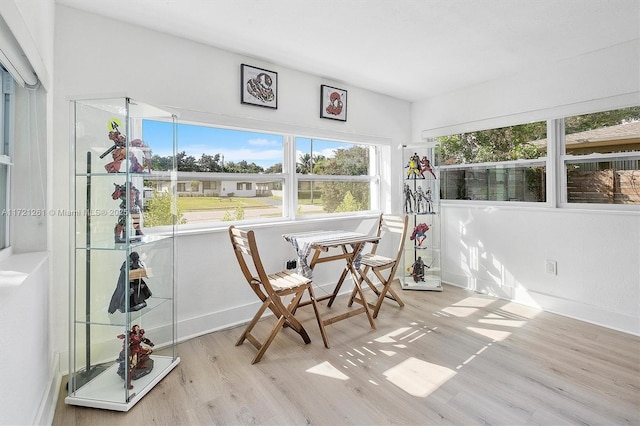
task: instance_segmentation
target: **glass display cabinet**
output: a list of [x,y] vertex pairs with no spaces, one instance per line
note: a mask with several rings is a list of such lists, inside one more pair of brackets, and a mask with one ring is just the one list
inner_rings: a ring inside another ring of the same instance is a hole
[[413,146],[402,145],[402,169],[404,174],[402,179],[403,213],[409,216],[407,236],[404,245],[401,268],[399,276],[402,290],[423,290],[442,291],[441,268],[441,241],[440,198],[438,170],[435,159],[435,143]]
[[[70,289],[69,372],[67,404],[121,411],[128,411],[180,362],[177,351],[175,290],[175,231],[176,171],[175,163],[176,141],[176,119],[172,113],[126,98],[112,99],[76,100],[70,103],[71,132],[70,245]],[[171,170],[152,170],[151,155],[154,147],[174,159]],[[158,209],[165,209],[164,224],[154,220],[153,227],[145,227],[145,217],[150,213],[162,213]],[[152,202],[163,197],[169,202]],[[155,191],[144,190],[153,184]]]

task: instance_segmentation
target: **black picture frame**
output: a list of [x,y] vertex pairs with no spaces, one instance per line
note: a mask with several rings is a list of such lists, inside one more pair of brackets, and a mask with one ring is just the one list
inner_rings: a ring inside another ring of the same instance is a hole
[[277,72],[272,71],[245,64],[241,64],[241,103],[268,108],[277,109],[278,101],[278,76]]
[[320,117],[322,118],[336,120],[346,122],[347,120],[347,90],[342,89],[326,85],[320,85]]

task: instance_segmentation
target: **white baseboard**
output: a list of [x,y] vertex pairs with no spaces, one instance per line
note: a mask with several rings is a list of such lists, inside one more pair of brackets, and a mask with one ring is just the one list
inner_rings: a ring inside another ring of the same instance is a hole
[[536,291],[506,286],[497,286],[495,282],[476,280],[468,282],[469,278],[448,273],[447,279],[442,281],[449,284],[484,294],[488,294],[499,298],[530,306],[549,312],[633,335],[640,336],[640,322],[638,318],[572,300]]

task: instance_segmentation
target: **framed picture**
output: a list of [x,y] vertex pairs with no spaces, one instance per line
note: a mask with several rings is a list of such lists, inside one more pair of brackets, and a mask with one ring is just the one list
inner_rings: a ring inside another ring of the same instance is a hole
[[321,85],[320,117],[323,118],[332,119],[342,121],[346,121],[347,117],[347,91],[345,90],[325,85]]
[[278,81],[276,72],[263,69],[244,64],[241,64],[241,103],[276,109],[277,109],[278,93]]

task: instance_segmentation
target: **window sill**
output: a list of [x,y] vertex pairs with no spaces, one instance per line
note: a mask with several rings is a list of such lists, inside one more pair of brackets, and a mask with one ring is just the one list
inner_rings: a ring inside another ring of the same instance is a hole
[[18,287],[24,283],[32,273],[38,270],[48,257],[48,253],[44,251],[19,254],[14,254],[0,262],[0,288],[13,288]]

